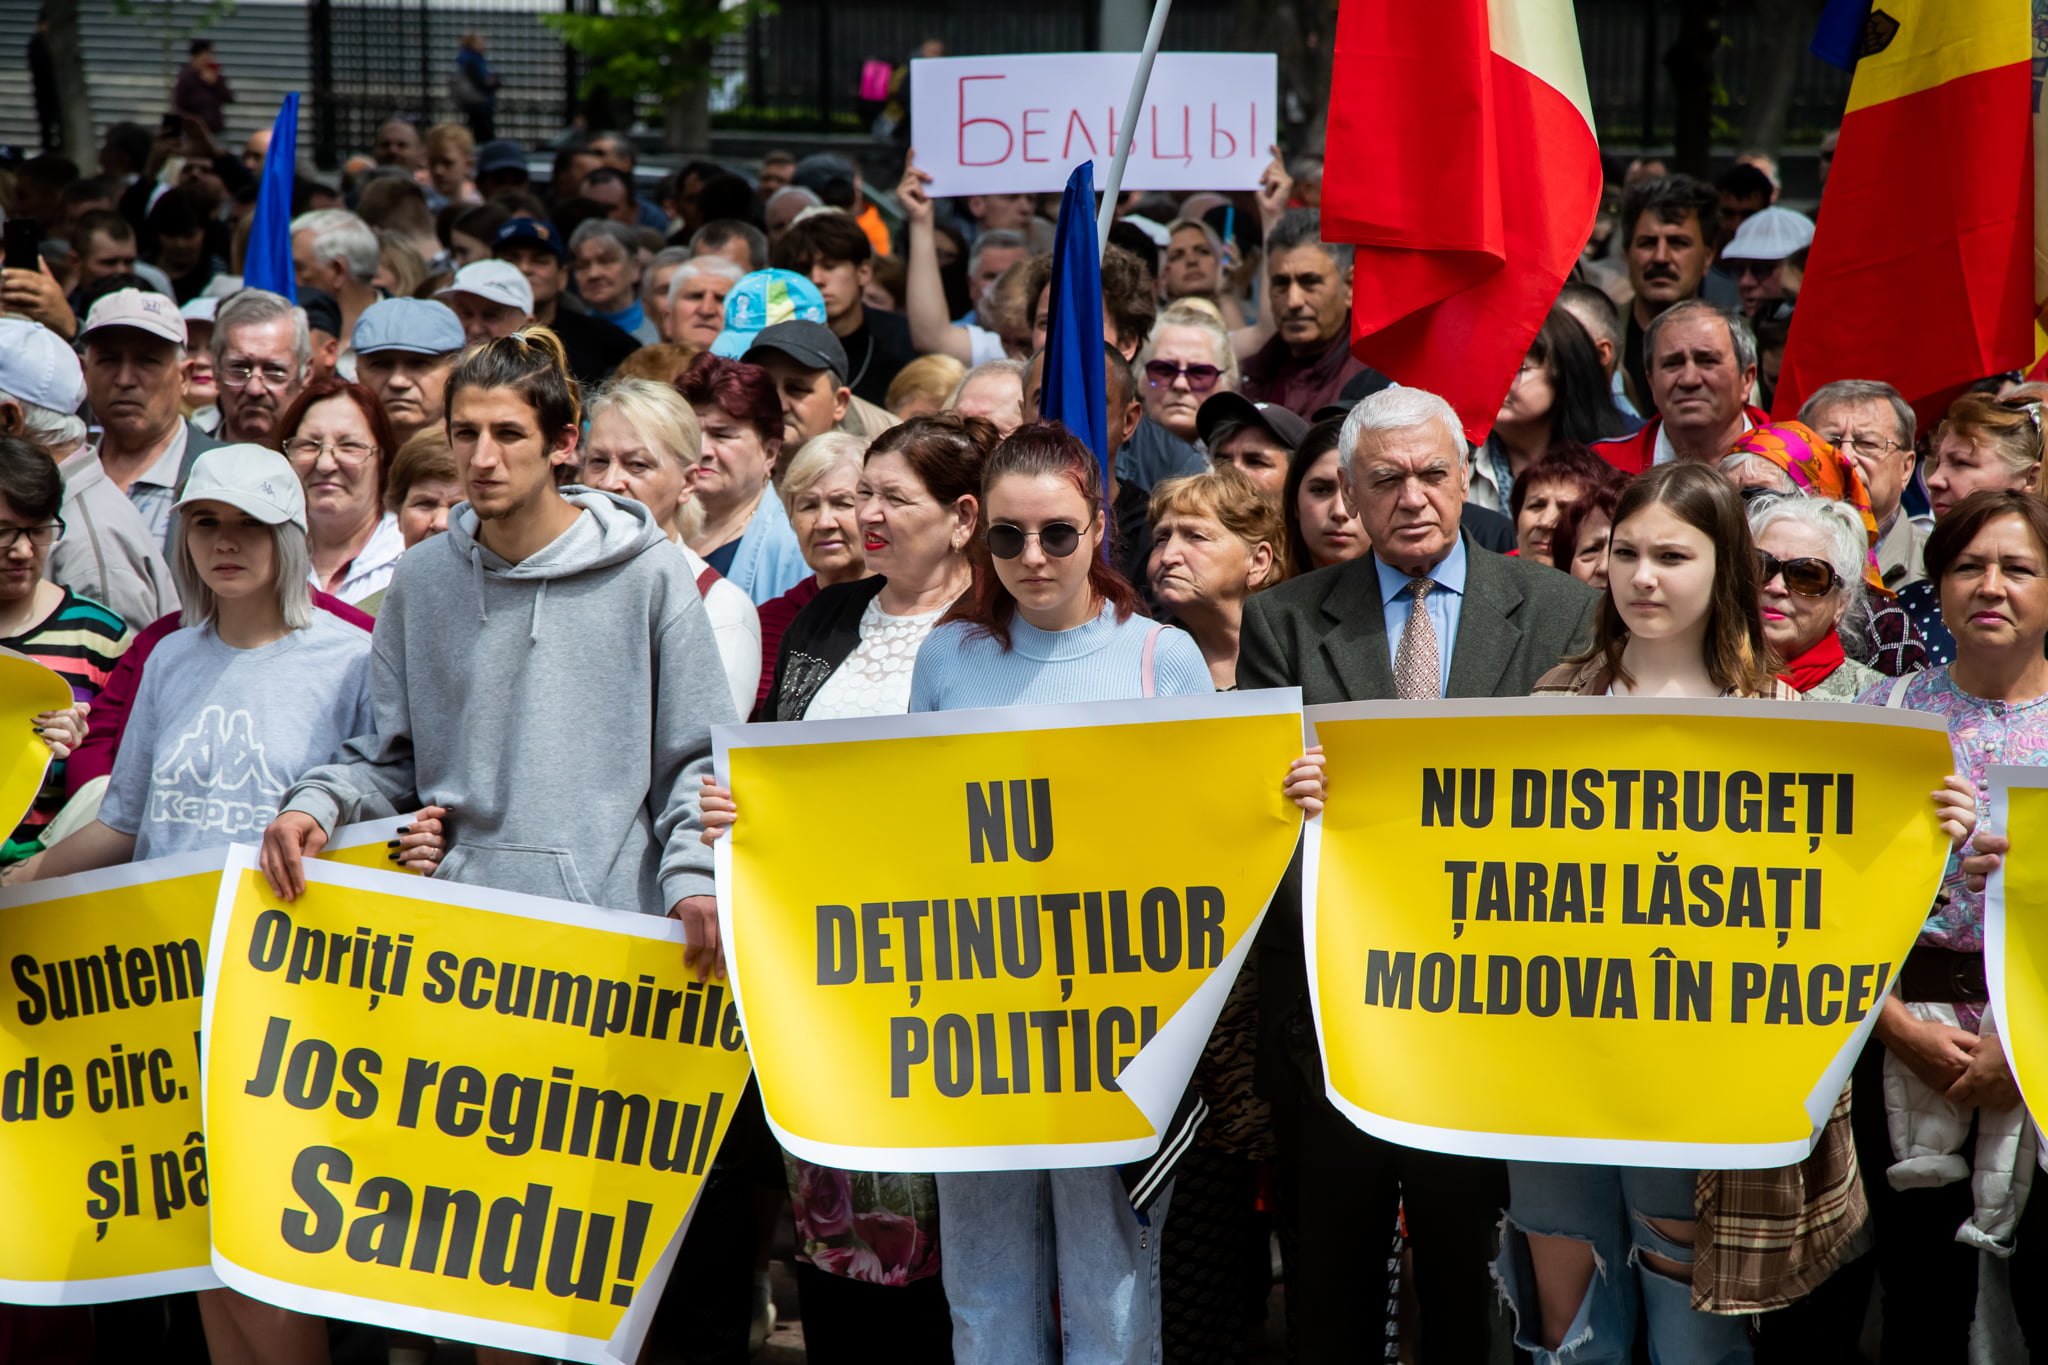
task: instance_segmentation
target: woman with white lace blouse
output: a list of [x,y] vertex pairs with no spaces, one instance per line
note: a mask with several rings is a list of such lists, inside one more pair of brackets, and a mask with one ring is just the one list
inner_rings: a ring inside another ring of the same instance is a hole
[[857,489],[857,523],[871,577],[826,587],[792,622],[782,640],[765,718],[781,721],[900,714],[908,710],[911,671],[919,648],[942,614],[974,582],[969,550],[978,516],[981,463],[998,438],[992,423],[945,413],[902,423],[877,438],[866,454]]
[[[905,714],[918,650],[948,607],[971,588],[974,578],[969,550],[978,524],[983,459],[998,441],[997,429],[986,420],[945,414],[903,422],[876,439],[864,457],[856,493],[856,520],[871,577],[828,585],[797,615],[783,636],[764,718],[785,721]],[[932,1175],[846,1171],[813,1165],[785,1154],[796,1226],[799,1286],[807,1346],[817,1360],[863,1359],[875,1349],[877,1323],[887,1323],[889,1357],[900,1365],[940,1365],[951,1361],[951,1315],[940,1279],[937,1189]],[[871,1226],[902,1227],[906,1218],[915,1234],[861,1241],[858,1230]],[[708,785],[706,801],[730,809],[730,791]]]

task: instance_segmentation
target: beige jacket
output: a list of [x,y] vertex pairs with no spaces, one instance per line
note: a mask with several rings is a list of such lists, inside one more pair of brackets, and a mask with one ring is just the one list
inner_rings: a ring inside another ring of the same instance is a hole
[[180,598],[158,539],[132,501],[107,477],[94,451],[86,447],[58,466],[66,487],[60,514],[66,526],[62,537],[51,553],[48,575],[55,582],[114,610],[137,632],[180,607]]

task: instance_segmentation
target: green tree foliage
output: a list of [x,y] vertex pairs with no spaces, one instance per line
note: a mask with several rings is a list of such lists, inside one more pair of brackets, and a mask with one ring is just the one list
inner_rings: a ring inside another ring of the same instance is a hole
[[772,9],[764,0],[743,0],[726,8],[716,0],[615,0],[610,13],[545,15],[542,20],[587,60],[588,70],[582,84],[584,94],[601,90],[627,105],[641,97],[651,97],[664,107],[670,144],[678,149],[700,147],[708,133],[708,92],[712,49],[721,38],[743,31],[753,18]]

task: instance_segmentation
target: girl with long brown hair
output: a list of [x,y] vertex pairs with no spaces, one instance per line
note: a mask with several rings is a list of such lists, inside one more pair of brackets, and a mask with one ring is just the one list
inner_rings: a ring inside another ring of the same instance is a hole
[[[1732,1185],[1717,1171],[1509,1161],[1511,1197],[1497,1272],[1517,1319],[1516,1342],[1542,1365],[1623,1365],[1631,1359],[1638,1317],[1646,1318],[1653,1359],[1731,1365],[1752,1360],[1749,1315],[1787,1306],[1813,1290],[1854,1252],[1868,1214],[1859,1185],[1846,1089],[1807,1161],[1778,1170],[1747,1172]],[[1607,593],[1590,650],[1550,671],[1536,685],[1537,696],[1795,700],[1798,694],[1778,678],[1759,612],[1763,571],[1738,492],[1710,465],[1682,462],[1654,467],[1626,486],[1613,513]],[[1935,796],[1950,837],[1965,837],[1959,812],[1971,803],[1965,783]],[[1765,1226],[1798,1229],[1765,1245],[1744,1239]],[[1694,1269],[1712,1248],[1711,1268]]]

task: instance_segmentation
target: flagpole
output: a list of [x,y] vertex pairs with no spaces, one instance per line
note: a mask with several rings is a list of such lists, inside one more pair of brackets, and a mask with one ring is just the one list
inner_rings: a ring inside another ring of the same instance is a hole
[[1156,0],[1125,111],[1125,139],[1116,147],[1106,180],[1097,225],[1099,251],[1106,248],[1110,230],[1114,222],[1127,161],[1137,134],[1137,127],[1155,58],[1160,47],[1172,0]]

